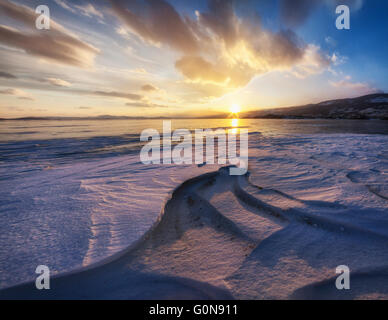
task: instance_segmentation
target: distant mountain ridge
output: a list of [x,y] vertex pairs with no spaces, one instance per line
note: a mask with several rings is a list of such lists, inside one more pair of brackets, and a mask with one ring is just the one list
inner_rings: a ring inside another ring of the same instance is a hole
[[[252,111],[239,114],[239,118],[244,119],[244,118],[285,119],[314,119],[318,118],[329,119],[373,119],[388,120],[388,94],[384,93],[378,93],[352,98],[340,99],[324,101],[316,104],[309,104],[300,106],[286,107]],[[86,117],[63,117],[59,116],[43,117],[27,117],[8,119],[0,118],[0,120],[105,120],[126,119],[131,120],[154,119],[220,119],[231,118],[231,114],[223,113],[209,115],[200,117],[198,116],[186,116],[182,115],[159,117],[114,116],[112,115],[105,115]]]
[[324,101],[316,104],[310,104],[299,106],[261,110],[243,113],[240,118],[315,118],[338,119],[377,119],[388,120],[388,94],[382,93],[372,94],[354,98],[340,99]]
[[227,114],[223,114],[221,115],[213,115],[201,117],[192,117],[176,116],[166,117],[168,116],[160,117],[149,117],[127,116],[123,116],[105,115],[80,117],[72,116],[58,116],[36,117],[32,116],[16,118],[0,118],[0,121],[21,120],[58,120],[56,121],[63,120],[143,120],[166,119],[164,120],[173,119],[220,119],[227,118]]

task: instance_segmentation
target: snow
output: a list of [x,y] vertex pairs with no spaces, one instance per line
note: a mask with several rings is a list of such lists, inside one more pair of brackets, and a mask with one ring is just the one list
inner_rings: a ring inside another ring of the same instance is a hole
[[319,103],[319,105],[331,105],[337,102],[335,101],[327,101]]
[[[123,155],[51,166],[44,170],[33,170],[26,165],[23,169],[28,173],[20,174],[20,163],[1,167],[2,174],[11,175],[15,169],[15,178],[1,181],[0,279],[2,288],[30,280],[34,275],[34,265],[47,264],[57,273],[72,272],[53,280],[56,290],[41,293],[23,286],[0,291],[0,297],[55,298],[199,298],[278,299],[301,298],[388,298],[388,202],[388,135],[320,134],[264,135],[254,132],[250,137],[249,175],[243,176],[229,176],[226,169],[208,165],[201,166],[145,165],[139,162],[138,155]],[[342,293],[335,288],[336,266],[345,264],[351,269],[351,290]]]
[[388,97],[378,97],[371,99],[370,102],[373,103],[388,103]]
[[[210,165],[199,168],[198,166],[146,165],[140,163],[138,154],[53,167],[6,181],[2,181],[0,197],[2,215],[0,257],[0,277],[1,287],[29,280],[35,276],[33,267],[26,269],[26,265],[36,266],[42,264],[50,266],[52,273],[64,272],[89,266],[134,245],[159,219],[166,201],[173,190],[185,180],[217,168]],[[5,270],[14,270],[10,275]],[[14,166],[15,171],[20,167]]]

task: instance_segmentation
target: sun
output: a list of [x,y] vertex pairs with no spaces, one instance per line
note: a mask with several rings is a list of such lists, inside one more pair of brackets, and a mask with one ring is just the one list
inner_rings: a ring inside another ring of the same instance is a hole
[[230,112],[233,114],[237,114],[239,113],[241,109],[240,105],[236,104],[233,104],[230,109]]

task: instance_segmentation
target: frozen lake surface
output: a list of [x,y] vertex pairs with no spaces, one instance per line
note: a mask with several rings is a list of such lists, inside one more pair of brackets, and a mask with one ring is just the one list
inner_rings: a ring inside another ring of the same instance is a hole
[[[177,120],[172,122],[175,128],[216,128],[247,127],[250,132],[249,184],[239,180],[239,186],[266,209],[271,208],[284,217],[284,221],[276,222],[255,216],[246,206],[234,187],[228,191],[221,188],[232,182],[221,177],[216,181],[214,190],[200,191],[201,199],[205,200],[249,239],[253,239],[246,257],[232,256],[229,242],[217,242],[218,259],[223,259],[222,253],[230,257],[229,268],[224,271],[224,278],[211,272],[212,262],[208,261],[209,273],[202,275],[206,282],[219,287],[219,281],[227,282],[233,296],[241,298],[287,297],[299,288],[301,294],[310,288],[300,289],[311,283],[327,279],[335,266],[344,263],[357,270],[370,270],[386,267],[388,230],[388,137],[384,121],[298,120],[239,120],[237,124],[228,120]],[[178,186],[188,179],[219,170],[219,166],[208,165],[202,166],[146,165],[139,162],[139,132],[147,127],[161,130],[161,120],[133,121],[115,120],[96,124],[96,122],[6,121],[0,123],[0,131],[4,133],[0,146],[0,289],[34,279],[36,265],[48,265],[54,274],[87,268],[97,263],[104,263],[144,241],[144,235],[158,224],[163,215],[166,202]],[[165,273],[160,259],[156,252],[149,267],[152,272]],[[175,273],[194,280],[198,270],[188,268]],[[272,252],[270,265],[259,263],[260,259]],[[294,273],[302,266],[306,272],[297,278]],[[256,271],[266,275],[258,281],[254,281]],[[201,252],[197,252],[189,259],[202,260]],[[280,276],[271,287],[266,281]],[[232,245],[235,250],[244,245],[237,241]],[[276,233],[281,241],[270,242]],[[307,226],[293,221],[309,221]],[[210,228],[207,232],[211,244],[212,234]],[[284,295],[275,295],[282,287]],[[290,270],[285,274],[277,271]],[[251,184],[260,188],[253,190]]]

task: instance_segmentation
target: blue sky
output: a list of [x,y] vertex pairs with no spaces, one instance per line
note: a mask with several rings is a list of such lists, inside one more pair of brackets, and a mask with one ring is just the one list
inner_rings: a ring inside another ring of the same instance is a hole
[[351,11],[351,26],[350,30],[337,30],[334,23],[336,16],[333,10],[328,7],[315,11],[304,25],[298,31],[306,41],[317,41],[325,49],[330,50],[331,46],[327,45],[320,35],[324,35],[335,39],[335,49],[348,59],[348,63],[344,64],[341,69],[345,72],[351,75],[355,79],[362,81],[369,81],[382,90],[387,91],[388,87],[388,81],[386,76],[388,69],[388,65],[386,57],[388,52],[388,41],[386,41],[388,33],[388,22],[387,18],[388,6],[388,1],[370,0],[364,2],[362,8],[356,11]]
[[[42,1],[0,0],[0,117],[36,116],[141,115],[154,116],[165,115],[203,115],[227,111],[232,106],[239,105],[242,111],[296,105],[338,98],[351,97],[388,90],[387,36],[388,24],[386,17],[388,2],[376,0],[290,0],[268,1],[197,0],[193,1],[173,0],[122,1],[116,0],[81,1],[61,0],[45,1],[50,10],[51,30],[36,30],[34,22],[37,16],[34,10]],[[335,8],[339,3],[350,6],[350,30],[337,30]]]

